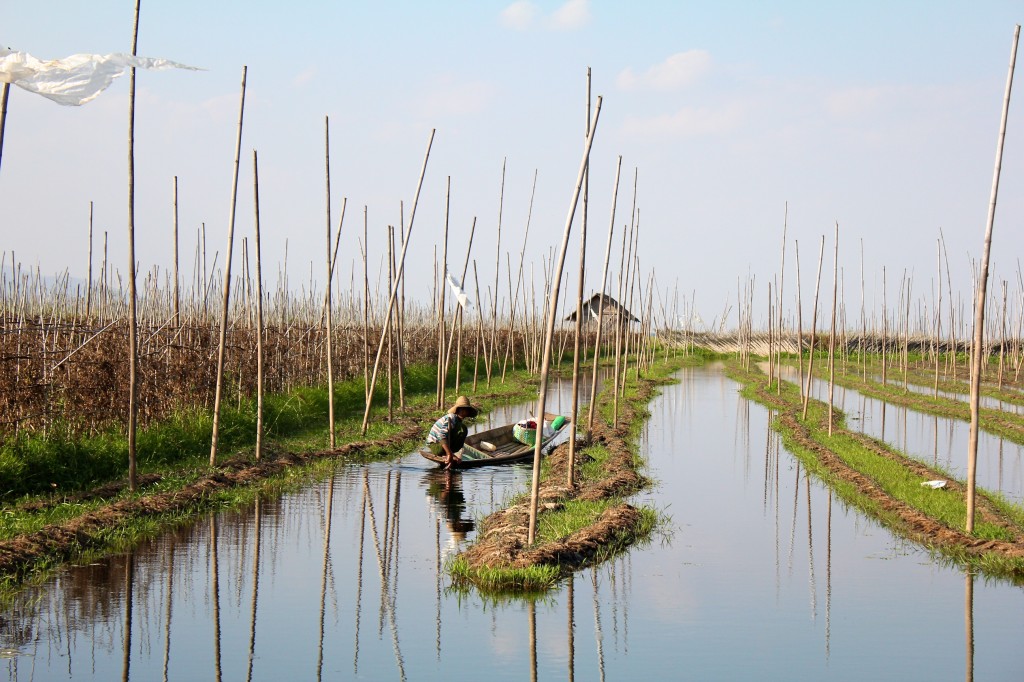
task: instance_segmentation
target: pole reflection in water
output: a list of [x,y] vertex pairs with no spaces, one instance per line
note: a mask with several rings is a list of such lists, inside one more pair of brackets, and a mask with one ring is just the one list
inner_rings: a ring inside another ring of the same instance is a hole
[[828,492],[827,532],[826,536],[827,540],[826,559],[826,603],[825,612],[826,616],[825,637],[825,652],[826,662],[830,657],[831,617],[832,587],[832,491],[830,488]]
[[536,621],[536,606],[534,600],[528,599],[527,605],[529,628],[529,648],[530,652],[529,661],[531,682],[537,682],[537,644]]
[[353,671],[358,676],[359,641],[361,610],[361,602],[363,582],[363,574],[366,518],[368,491],[368,471],[364,470],[360,517],[359,543],[356,582],[356,600],[355,609]]
[[250,627],[249,650],[246,680],[251,682],[255,657],[257,609],[259,586],[260,554],[261,524],[260,505],[261,501],[258,495],[254,503],[253,555],[252,576],[253,582],[250,615]]
[[599,679],[604,682],[605,678],[604,651],[600,612],[600,604],[597,573],[597,569],[591,569],[591,574],[593,589],[593,603],[595,636],[599,675]]
[[[374,510],[372,495],[369,491],[367,481],[367,505],[372,536],[378,563],[378,570],[381,583],[381,617],[379,629],[379,635],[383,632],[383,618],[386,614],[391,633],[394,652],[400,679],[405,680],[406,676],[398,635],[397,625],[393,601],[389,599],[390,585],[387,565],[385,561],[386,548],[382,547],[378,533]],[[390,487],[391,479],[389,470],[386,495],[390,495]],[[389,509],[385,506],[385,519],[387,519]],[[386,505],[391,502],[388,498]]]
[[575,580],[569,580],[567,586],[567,650],[568,682],[574,682],[574,665],[575,661],[574,640],[575,629],[574,612],[574,590]]
[[327,502],[324,525],[322,574],[321,582],[317,668],[317,680],[322,679],[323,659],[323,653],[328,575],[330,563],[330,547],[331,525],[333,513],[333,503],[336,474],[332,474],[328,488]]
[[[350,677],[360,679],[525,679],[523,664],[536,679],[674,679],[684,674],[694,679],[946,679],[952,669],[983,679],[1010,679],[1019,668],[1019,638],[1024,629],[1024,589],[988,579],[967,588],[963,571],[947,567],[839,501],[784,448],[779,434],[767,433],[773,415],[755,403],[736,403],[736,385],[713,369],[693,369],[653,400],[640,447],[657,484],[629,501],[662,510],[674,520],[662,538],[569,578],[545,600],[505,602],[450,587],[444,563],[476,533],[473,523],[529,484],[528,467],[487,467],[444,475],[413,454],[398,461],[339,464],[333,478],[166,534],[137,548],[130,567],[121,556],[64,569],[45,585],[12,595],[0,614],[0,655],[9,656],[0,678],[107,680],[125,678],[125,653],[132,679],[277,679]],[[592,618],[576,619],[575,592],[592,595]],[[362,627],[363,596],[370,600],[371,626]],[[967,589],[973,610],[948,597]],[[591,654],[576,656],[576,641],[592,641]],[[965,617],[976,623],[978,636],[965,638]],[[925,458],[933,460],[933,434],[927,434]],[[326,618],[330,606],[338,614],[351,610],[353,618]],[[1007,454],[1005,477],[1017,475]],[[763,468],[763,482],[750,474]]]
[[166,604],[165,633],[165,640],[163,666],[163,678],[164,682],[168,681],[170,654],[172,613],[174,601],[174,574],[175,544],[172,536],[168,546],[167,557]]
[[[966,458],[969,430],[968,422],[936,416],[867,397],[851,389],[846,389],[840,394],[837,406],[848,413],[848,428],[854,430],[858,422],[860,432],[888,442],[898,450],[923,462],[936,464],[961,480],[966,479]],[[1024,500],[1024,446],[1011,442],[983,430],[978,435],[978,485],[1003,494],[1019,505]],[[827,397],[828,383],[816,378],[812,383],[812,396],[820,399]],[[796,378],[795,370],[783,368],[786,379]],[[1011,465],[1010,476],[1005,475],[1004,462],[1007,458]],[[939,432],[947,434],[944,442],[940,442]]]
[[214,649],[215,679],[220,682],[222,673],[221,666],[221,634],[219,584],[218,540],[217,529],[217,515],[210,515],[210,542],[212,551],[211,555],[212,577],[212,595],[214,630]]
[[966,648],[965,655],[966,664],[965,669],[965,678],[967,682],[973,682],[974,676],[974,576],[969,569],[965,571],[965,590],[964,611]]
[[122,678],[125,682],[129,679],[131,654],[133,601],[134,571],[134,556],[130,553],[126,559],[124,588],[125,596],[125,610],[123,632],[123,667]]

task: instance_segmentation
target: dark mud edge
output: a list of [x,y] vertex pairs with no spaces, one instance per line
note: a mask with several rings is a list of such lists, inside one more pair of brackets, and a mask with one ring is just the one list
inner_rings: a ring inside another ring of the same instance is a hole
[[[760,372],[746,371],[734,364],[730,364],[727,371],[731,377],[752,389],[756,400],[776,411],[780,430],[799,448],[815,459],[831,478],[851,484],[868,505],[853,502],[903,536],[933,550],[955,559],[969,561],[993,556],[1013,561],[1015,568],[1009,574],[1017,583],[1024,579],[1024,533],[979,491],[976,497],[976,514],[979,520],[1001,527],[1013,535],[1014,541],[980,539],[940,522],[887,493],[871,478],[850,467],[835,453],[815,440],[811,432],[798,417],[798,408],[768,390],[767,376]],[[883,441],[833,425],[833,433],[841,432],[875,454],[891,459],[923,479],[947,479],[947,489],[954,494],[965,495],[965,487],[957,481],[948,479],[946,474],[891,449]],[[834,410],[837,419],[843,417],[839,411]],[[819,427],[828,428],[822,423]]]
[[[492,514],[483,520],[478,540],[458,556],[466,561],[470,571],[484,569],[512,569],[539,566],[554,566],[563,577],[606,556],[609,545],[624,546],[640,541],[641,510],[625,502],[610,507],[592,524],[558,541],[528,545],[529,500]],[[595,421],[594,430],[577,444],[577,469],[589,460],[585,452],[586,445],[601,443],[609,452],[603,479],[567,487],[568,443],[558,446],[548,458],[549,473],[541,483],[538,495],[538,519],[546,512],[557,510],[570,500],[594,500],[619,499],[630,495],[650,485],[650,480],[636,470],[630,443],[630,425],[649,416],[646,406],[658,386],[671,380],[639,379],[638,397],[620,404],[619,427],[613,428],[602,421]]]
[[[229,489],[256,484],[318,459],[350,457],[369,449],[386,449],[398,447],[422,436],[422,425],[409,419],[402,430],[388,437],[376,440],[352,442],[332,450],[300,454],[282,452],[274,453],[255,463],[243,457],[227,460],[214,471],[187,486],[171,491],[151,493],[116,501],[62,523],[45,526],[34,532],[0,541],[0,582],[16,584],[37,569],[72,560],[91,550],[101,550],[111,546],[110,531],[131,521],[149,517],[196,513],[210,507],[215,494]],[[107,485],[76,497],[83,500],[115,494],[125,487],[124,482]],[[28,509],[40,509],[48,505],[37,502],[23,506]],[[149,476],[142,482],[147,485],[157,482],[159,477]]]

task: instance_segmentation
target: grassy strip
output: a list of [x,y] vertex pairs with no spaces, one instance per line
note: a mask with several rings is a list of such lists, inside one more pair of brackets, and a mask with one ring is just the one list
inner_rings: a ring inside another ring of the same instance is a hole
[[[201,444],[203,454],[192,454],[173,463],[149,464],[146,470],[160,472],[156,482],[133,495],[124,488],[110,496],[78,500],[62,495],[24,497],[15,505],[7,504],[0,515],[0,585],[11,587],[30,579],[37,579],[62,561],[86,559],[128,547],[165,529],[193,520],[199,514],[249,503],[258,496],[294,489],[317,477],[327,475],[335,466],[338,455],[354,461],[400,456],[419,444],[427,426],[437,412],[434,401],[434,367],[411,368],[410,377],[429,377],[429,381],[407,381],[407,408],[397,412],[394,423],[384,420],[385,409],[377,408],[364,442],[361,435],[363,382],[347,382],[337,388],[341,396],[355,388],[359,402],[341,403],[336,415],[338,450],[324,451],[326,436],[326,406],[320,422],[312,424],[315,411],[304,418],[312,422],[275,442],[261,462],[256,463],[248,451],[223,460],[217,467],[208,467],[208,441]],[[524,370],[508,373],[504,384],[493,382],[488,394],[473,399],[484,411],[501,403],[535,396],[536,378]],[[326,405],[326,390],[303,389],[284,402]]]
[[623,502],[626,497],[651,484],[649,480],[635,472],[645,466],[638,452],[640,428],[649,414],[646,407],[657,385],[669,382],[669,376],[682,367],[702,364],[708,358],[703,354],[658,361],[645,379],[628,378],[619,406],[620,428],[611,427],[612,397],[610,389],[599,393],[598,418],[590,444],[577,449],[574,489],[565,488],[567,446],[560,446],[543,465],[537,532],[534,545],[525,546],[529,496],[525,493],[514,498],[507,509],[496,512],[481,522],[481,534],[467,550],[448,561],[447,568],[456,587],[466,589],[471,585],[488,595],[534,593],[549,589],[573,570],[605,561],[639,542],[648,540],[663,518],[657,510],[649,507],[635,508]]
[[958,491],[963,487],[955,482],[952,490],[933,490],[919,485],[926,477],[940,477],[955,481],[947,472],[924,465],[878,441],[846,430],[842,414],[836,411],[832,437],[827,434],[827,405],[811,400],[806,421],[800,418],[801,405],[796,385],[784,382],[781,396],[776,394],[776,387],[762,372],[746,371],[733,361],[727,368],[728,375],[744,384],[744,395],[780,412],[773,425],[782,433],[785,445],[810,471],[830,485],[843,499],[879,520],[894,531],[920,543],[930,550],[975,569],[1016,580],[1024,579],[1024,510],[979,489],[979,514],[973,535],[962,533],[966,516],[965,499]]
[[[885,384],[870,379],[865,381],[862,375],[849,372],[837,372],[835,376],[836,384],[855,390],[866,396],[924,413],[966,422],[970,421],[970,404],[952,398],[940,397],[909,391],[899,385]],[[981,407],[979,429],[1015,443],[1024,445],[1024,416],[995,409]],[[815,375],[826,380],[828,376],[824,361],[816,364]]]

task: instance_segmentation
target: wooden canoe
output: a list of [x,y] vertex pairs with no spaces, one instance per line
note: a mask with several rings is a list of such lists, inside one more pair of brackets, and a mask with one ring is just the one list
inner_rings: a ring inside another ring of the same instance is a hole
[[[456,458],[452,465],[453,469],[461,469],[531,460],[534,452],[534,446],[524,444],[513,437],[513,423],[479,432],[467,436],[463,449],[456,453]],[[567,416],[565,423],[551,434],[542,440],[542,451],[569,426],[569,420]],[[445,460],[444,455],[436,456],[426,447],[419,451],[423,457],[440,466],[444,466]],[[545,419],[552,422],[558,415],[546,413]],[[486,449],[484,442],[494,446],[493,450]]]

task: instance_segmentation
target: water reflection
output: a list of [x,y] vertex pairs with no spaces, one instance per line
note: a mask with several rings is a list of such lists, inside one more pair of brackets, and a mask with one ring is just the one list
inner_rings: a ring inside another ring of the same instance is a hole
[[[941,467],[962,480],[966,478],[969,423],[927,414],[868,397],[854,390],[841,386],[834,386],[834,405],[847,414],[847,428],[881,439],[907,455],[937,467]],[[1024,502],[1024,447],[984,431],[980,431],[978,437],[978,484],[986,489],[999,492],[1016,502]],[[828,382],[815,378],[812,382],[812,396],[825,402],[828,398]],[[797,380],[797,370],[783,366],[783,379]]]
[[968,678],[1013,679],[1021,671],[1017,644],[1024,631],[1022,590],[1004,583],[979,581],[945,566],[842,504],[785,449],[765,408],[736,399],[736,386],[715,370],[689,370],[652,402],[642,445],[658,484],[633,501],[662,509],[673,518],[672,533],[611,562],[580,572],[542,601],[503,601],[450,590],[443,564],[450,549],[477,531],[458,529],[503,504],[529,481],[529,467],[490,467],[444,475],[413,453],[399,461],[339,467],[330,478],[273,500],[258,500],[247,510],[216,515],[143,544],[132,554],[65,570],[46,585],[20,592],[3,610],[0,631],[8,679],[247,679],[469,679],[510,680],[533,679],[872,679],[947,679],[951,670],[965,670]]
[[437,503],[443,514],[450,538],[454,541],[456,547],[464,542],[467,534],[475,528],[474,521],[470,518],[466,518],[466,500],[462,487],[463,472],[456,470],[444,470],[436,468],[424,473],[422,480],[427,492]]

